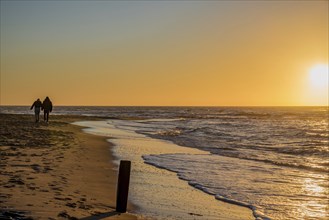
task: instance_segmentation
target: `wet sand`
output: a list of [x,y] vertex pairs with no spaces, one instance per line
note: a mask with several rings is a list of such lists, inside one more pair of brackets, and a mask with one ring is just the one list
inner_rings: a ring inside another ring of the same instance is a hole
[[[110,145],[105,138],[84,133],[80,127],[70,124],[70,122],[89,119],[88,117],[72,116],[57,116],[51,115],[49,124],[42,122],[35,124],[33,115],[20,115],[0,114],[0,189],[0,219],[83,219],[87,220],[98,219],[139,219],[143,217],[126,213],[122,214],[115,212],[117,174],[117,167],[112,163],[113,159],[109,149]],[[134,209],[133,205],[128,203],[128,212]]]
[[[33,115],[22,115],[0,114],[0,211],[0,219],[19,219],[23,220],[36,219],[71,219],[93,220],[100,219],[151,219],[143,207],[143,199],[150,198],[155,197],[158,204],[151,204],[146,200],[149,209],[155,209],[159,212],[169,211],[172,215],[172,219],[182,219],[173,216],[184,216],[184,219],[209,219],[205,217],[214,216],[210,219],[254,219],[249,209],[214,200],[211,196],[191,187],[185,182],[178,179],[175,173],[159,169],[144,163],[141,157],[134,153],[140,162],[132,160],[134,164],[134,176],[131,180],[130,194],[144,198],[135,202],[139,208],[128,202],[128,213],[122,214],[115,212],[117,173],[117,159],[113,157],[115,147],[107,141],[108,137],[92,135],[82,131],[82,127],[71,124],[71,122],[104,120],[104,118],[76,116],[59,116],[51,115],[49,124],[42,122],[35,124]],[[162,151],[171,149],[166,145],[151,142],[138,137],[132,141],[137,147],[132,149],[124,147],[127,141],[118,139],[111,139],[130,156],[129,150],[138,149],[138,146],[148,149],[152,144],[152,153],[156,145]],[[133,181],[138,175],[139,164],[144,172],[161,182],[161,184],[154,184],[149,188],[142,187],[142,194],[138,194],[135,189],[138,184]],[[192,201],[197,204],[194,210],[179,210]],[[169,187],[178,190],[170,193],[187,196],[172,197],[165,189]],[[112,129],[113,134],[120,131]],[[165,215],[157,217],[162,220]],[[163,177],[167,181],[161,181]],[[172,207],[173,203],[176,208]]]
[[133,203],[138,205],[136,212],[160,220],[176,219],[211,220],[255,220],[251,209],[241,206],[217,200],[214,195],[209,195],[198,189],[189,185],[187,181],[180,179],[177,173],[145,163],[144,159],[151,155],[181,154],[188,155],[198,155],[200,158],[210,153],[198,149],[179,146],[167,141],[151,138],[142,134],[133,131],[133,126],[129,127],[130,122],[126,120],[109,120],[105,121],[82,121],[74,123],[89,128],[84,131],[93,134],[111,137],[110,141],[115,145],[112,149],[114,155],[119,158],[123,158],[132,162],[132,173],[130,183],[130,198]]

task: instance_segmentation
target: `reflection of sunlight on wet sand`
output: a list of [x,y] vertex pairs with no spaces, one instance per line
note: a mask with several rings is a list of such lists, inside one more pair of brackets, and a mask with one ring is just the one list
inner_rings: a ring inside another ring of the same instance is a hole
[[[85,130],[94,134],[105,135],[116,138],[109,140],[117,146],[112,149],[117,157],[133,161],[130,194],[131,201],[138,205],[142,213],[165,219],[187,219],[200,217],[200,219],[246,219],[239,214],[242,210],[235,212],[237,208],[230,208],[224,204],[220,204],[213,197],[193,188],[183,181],[178,179],[176,173],[158,169],[143,162],[142,155],[146,161],[152,161],[155,165],[159,164],[160,167],[173,167],[184,171],[180,176],[193,181],[196,179],[187,178],[189,173],[197,173],[208,178],[204,183],[201,179],[201,185],[208,181],[216,186],[216,193],[223,195],[244,195],[244,197],[237,196],[237,201],[248,201],[249,195],[256,196],[259,203],[256,210],[273,219],[325,219],[329,220],[329,176],[320,172],[313,172],[309,170],[287,167],[279,168],[275,165],[215,155],[211,156],[206,152],[191,148],[178,147],[167,141],[153,139],[135,132],[135,122],[129,121],[114,120],[107,123],[103,121],[97,122],[88,122],[84,126],[96,128]],[[325,165],[326,161],[320,161],[315,157],[308,157],[303,160],[305,166],[315,168],[319,164]],[[326,126],[319,123],[314,130],[314,135],[319,135],[315,130],[320,126]],[[217,177],[221,179],[212,181],[209,177]],[[244,210],[246,215],[251,210]],[[324,154],[329,151],[323,150]]]
[[[78,122],[74,124],[89,127],[84,131],[94,134],[115,137],[109,141],[115,144],[113,151],[115,157],[118,158],[132,161],[132,167],[129,192],[129,199],[138,206],[137,212],[158,219],[210,219],[241,220],[254,219],[252,212],[249,208],[230,204],[215,199],[214,195],[209,195],[191,186],[186,182],[179,179],[176,173],[164,169],[160,169],[145,163],[142,157],[144,155],[157,154],[191,154],[204,155],[210,153],[196,149],[177,146],[168,141],[158,140],[149,138],[141,134],[138,134],[128,129],[120,129],[121,125],[126,123],[131,124],[131,122],[119,121],[96,121],[92,122]],[[114,161],[118,164],[118,160]]]
[[[327,187],[319,185],[319,184],[316,180],[316,178],[305,178],[303,184],[303,186],[304,194],[308,196],[312,196],[314,200],[305,200],[301,202],[298,210],[297,210],[301,215],[304,218],[327,219],[328,219],[329,204],[320,203],[319,199],[317,198],[325,196],[323,195],[326,195],[327,199],[329,199],[329,192],[328,185],[327,183]],[[323,177],[324,179],[327,177]]]
[[305,178],[304,185],[305,189],[308,193],[309,194],[313,194],[315,196],[321,195],[324,191],[325,189],[317,184],[314,180],[315,179],[308,178],[306,180]]

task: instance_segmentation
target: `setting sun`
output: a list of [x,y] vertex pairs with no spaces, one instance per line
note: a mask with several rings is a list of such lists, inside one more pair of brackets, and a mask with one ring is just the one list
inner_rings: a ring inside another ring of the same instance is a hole
[[329,97],[328,95],[329,85],[328,79],[329,81],[328,72],[328,64],[318,64],[313,66],[309,69],[307,78],[307,83],[305,88],[304,103],[306,103],[309,105],[328,105],[329,103]]
[[317,89],[322,88],[328,88],[328,65],[322,64],[320,64],[315,66],[311,69],[309,74],[310,80],[311,85]]
[[211,1],[152,1],[78,0],[74,1],[0,0],[0,168],[0,195],[0,219],[60,219],[96,219],[105,218],[121,220],[171,219],[266,220],[329,219],[329,163],[328,159],[329,147],[329,0],[272,1],[260,0],[227,1],[223,0]]
[[56,105],[81,106],[283,106],[328,105],[328,80],[328,1],[168,1],[138,1],[134,4],[127,1],[66,1],[1,1],[1,30],[0,105],[29,105],[38,97],[43,98],[49,96]]

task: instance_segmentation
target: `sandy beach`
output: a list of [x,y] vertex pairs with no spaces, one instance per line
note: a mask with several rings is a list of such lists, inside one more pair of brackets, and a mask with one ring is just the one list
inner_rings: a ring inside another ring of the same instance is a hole
[[[0,166],[0,219],[83,219],[87,220],[96,219],[138,219],[132,214],[120,214],[115,211],[117,174],[117,167],[111,162],[113,158],[109,152],[110,143],[106,142],[105,138],[84,133],[79,127],[69,123],[87,118],[76,116],[51,116],[49,124],[42,122],[35,125],[33,115],[20,115],[0,114],[0,150],[1,155]],[[128,212],[134,208],[131,204],[128,204]]]
[[[142,157],[134,151],[150,154],[157,148],[160,154],[177,150],[177,146],[173,146],[161,141],[140,138],[132,136],[134,145],[131,149],[126,146],[130,141],[115,139],[108,140],[109,136],[103,135],[94,135],[82,130],[86,126],[73,122],[90,120],[95,123],[106,123],[104,118],[92,117],[51,115],[49,124],[42,122],[35,124],[33,115],[5,114],[0,114],[0,150],[1,155],[0,170],[0,219],[80,219],[85,220],[108,219],[165,219],[169,216],[174,219],[254,219],[250,209],[222,202],[190,186],[184,181],[178,179],[177,175],[173,172],[166,171],[144,163]],[[115,211],[118,168],[118,158],[128,158],[134,165],[132,169],[132,175],[127,213],[122,214]],[[121,130],[109,129],[110,134],[124,134]],[[183,152],[189,149],[178,147]],[[126,155],[120,155],[119,151],[124,151]],[[152,210],[159,214],[153,215]],[[198,151],[190,148],[191,152]],[[194,210],[188,209],[192,205]]]
[[[251,220],[255,219],[251,209],[240,205],[235,205],[215,199],[215,196],[204,192],[199,188],[193,187],[192,182],[188,182],[177,173],[164,169],[158,166],[149,165],[148,156],[177,154],[178,155],[194,155],[203,160],[209,153],[197,149],[179,146],[167,141],[151,138],[141,134],[137,133],[132,130],[136,125],[133,120],[114,120],[111,119],[103,121],[82,121],[73,123],[87,128],[84,131],[91,134],[109,137],[109,141],[114,145],[111,150],[113,155],[118,158],[132,161],[132,167],[129,192],[130,200],[133,204],[137,204],[138,208],[133,212],[145,216],[160,220],[176,219],[223,220]],[[113,160],[118,165],[118,159]],[[192,172],[198,172],[195,168]]]

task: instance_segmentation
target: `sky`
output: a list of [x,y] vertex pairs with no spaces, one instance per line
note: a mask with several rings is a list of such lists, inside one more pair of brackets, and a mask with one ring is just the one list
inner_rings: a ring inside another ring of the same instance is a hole
[[0,105],[31,105],[35,99],[49,96],[55,105],[135,106],[277,106],[328,105],[328,1],[27,1],[1,1],[0,41],[1,51],[1,86]]

